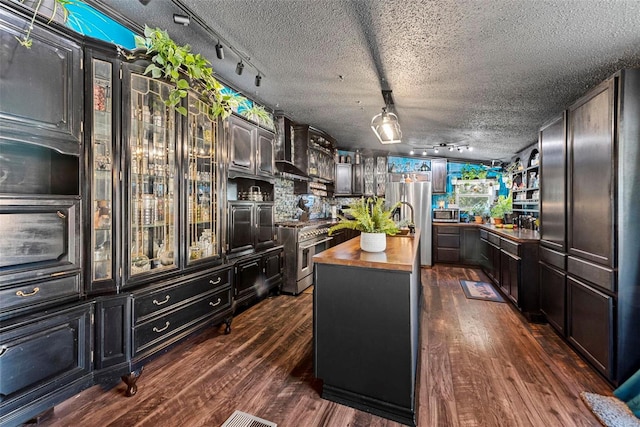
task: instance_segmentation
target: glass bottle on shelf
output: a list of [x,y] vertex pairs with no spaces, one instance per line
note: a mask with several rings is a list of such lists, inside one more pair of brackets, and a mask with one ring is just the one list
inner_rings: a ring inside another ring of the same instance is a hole
[[163,99],[168,99],[170,85],[139,75],[131,74],[131,119],[129,141],[130,162],[129,169],[131,173],[129,193],[129,226],[128,243],[131,250],[130,275],[136,275],[150,270],[173,268],[177,265],[175,246],[177,241],[177,232],[174,221],[175,216],[173,210],[177,205],[173,182],[176,163],[175,114],[164,104]]
[[188,251],[187,262],[191,263],[200,259],[218,256],[216,243],[217,229],[217,202],[216,193],[217,171],[216,153],[217,123],[209,118],[207,105],[200,100],[193,94],[188,95],[188,107],[187,164],[187,198],[187,227]]

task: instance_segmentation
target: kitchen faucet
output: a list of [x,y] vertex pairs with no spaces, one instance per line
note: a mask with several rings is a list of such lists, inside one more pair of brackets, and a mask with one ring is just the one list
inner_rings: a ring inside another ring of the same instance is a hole
[[404,201],[400,201],[399,204],[404,204],[408,206],[410,210],[410,222],[408,225],[409,230],[410,234],[414,234],[415,232],[414,210],[413,206],[408,202]]

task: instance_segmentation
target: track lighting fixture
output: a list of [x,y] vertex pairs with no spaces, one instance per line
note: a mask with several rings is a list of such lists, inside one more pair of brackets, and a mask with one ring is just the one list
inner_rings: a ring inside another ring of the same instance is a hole
[[237,75],[242,75],[244,67],[242,60],[241,60],[237,63],[236,70],[235,69]]
[[224,59],[224,52],[222,44],[221,45],[219,41],[218,42],[215,47],[216,53],[218,59]]
[[[461,154],[465,149],[472,152],[473,148],[467,144],[459,144],[451,143],[453,144],[443,143],[439,144],[425,147],[426,148],[421,148],[423,157],[428,155],[428,150],[432,150],[436,154],[440,152],[440,150],[447,149],[445,150],[451,151],[455,150]],[[411,149],[409,153],[411,155],[415,154],[415,150]]]
[[184,26],[188,26],[190,22],[190,17],[186,15],[177,14],[173,14],[173,20],[175,24],[179,24]]
[[402,135],[397,115],[387,111],[388,107],[393,106],[393,101],[391,95],[392,90],[383,90],[382,92],[385,103],[385,107],[382,108],[382,113],[374,116],[371,122],[371,127],[379,140],[383,144],[389,144],[400,143]]
[[256,74],[255,81],[255,86],[258,87],[262,84],[261,83],[262,78],[259,73],[257,76]]

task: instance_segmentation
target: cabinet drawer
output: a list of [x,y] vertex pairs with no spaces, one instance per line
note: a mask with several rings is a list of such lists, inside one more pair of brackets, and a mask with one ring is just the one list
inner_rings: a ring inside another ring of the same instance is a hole
[[[3,323],[0,329],[0,348],[2,352],[0,359],[0,395],[2,399],[0,406],[0,425],[4,425],[5,416],[16,410],[21,411],[26,407],[37,402],[39,398],[47,394],[61,392],[61,385],[69,384],[82,378],[87,378],[86,386],[91,385],[92,380],[90,376],[91,368],[90,352],[91,334],[91,314],[94,307],[90,302],[42,314],[24,317]],[[75,390],[63,398],[69,397],[81,390]]]
[[460,262],[460,253],[459,249],[451,248],[436,248],[436,254],[437,262],[449,262],[456,263]]
[[497,246],[501,246],[500,245],[501,238],[497,235],[491,233],[487,233],[487,240],[491,243]]
[[459,248],[460,246],[460,237],[457,235],[440,235],[440,233],[437,237],[437,244],[439,248],[443,247],[444,248]]
[[436,226],[437,234],[452,234],[459,235],[460,233],[460,229],[459,227],[451,226]]
[[612,269],[570,256],[567,258],[567,272],[602,288],[612,292],[616,292],[615,279],[615,274]]
[[512,254],[517,256],[520,255],[520,246],[519,244],[505,239],[501,239],[500,246],[504,251]]
[[134,357],[156,346],[164,346],[178,340],[190,332],[190,328],[224,310],[230,307],[231,295],[231,289],[227,288],[216,292],[212,292],[193,302],[179,307],[175,310],[141,323],[134,327],[133,337],[134,349]]
[[481,240],[482,239],[488,240],[488,235],[489,233],[485,230],[481,229],[479,232]]
[[225,286],[229,286],[229,269],[219,272],[213,273],[185,283],[184,282],[158,290],[143,296],[136,296],[134,302],[134,323],[138,323],[158,314],[159,312],[169,310],[179,305],[187,303],[207,293]]
[[562,270],[566,270],[566,254],[561,253],[545,247],[540,245],[540,260],[545,262],[550,265]]
[[6,288],[0,290],[0,300],[2,303],[0,306],[0,317],[10,311],[25,309],[32,309],[44,306],[52,302],[59,302],[65,299],[79,298],[80,292],[80,275],[76,274],[71,276],[59,277],[49,280],[28,282]]

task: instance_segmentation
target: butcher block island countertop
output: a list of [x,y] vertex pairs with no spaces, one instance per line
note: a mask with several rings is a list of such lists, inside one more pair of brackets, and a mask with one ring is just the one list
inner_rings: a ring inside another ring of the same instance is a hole
[[354,238],[314,256],[314,347],[314,375],[323,381],[322,397],[411,426],[416,426],[415,411],[416,383],[419,354],[418,350],[420,297],[421,293],[419,244],[420,233],[410,236],[387,236],[387,249],[382,253],[368,253],[360,250],[360,238]]
[[411,272],[414,266],[415,259],[418,255],[419,244],[420,240],[420,231],[418,228],[414,234],[400,235],[386,237],[386,249],[384,252],[372,253],[360,250],[360,237],[355,238],[315,255],[313,259],[314,263],[340,265],[355,267],[403,271]]

